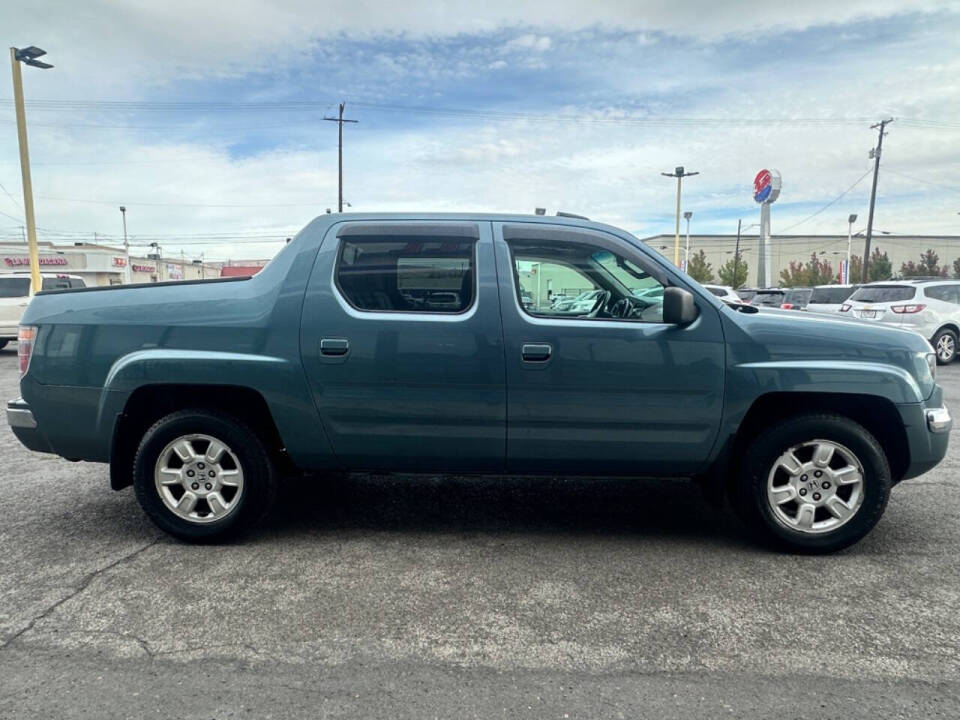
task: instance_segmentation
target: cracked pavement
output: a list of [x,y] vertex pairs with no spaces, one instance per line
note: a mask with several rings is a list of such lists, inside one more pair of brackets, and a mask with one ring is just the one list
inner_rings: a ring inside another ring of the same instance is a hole
[[[885,517],[869,538],[843,554],[821,558],[777,555],[750,544],[729,512],[712,510],[687,483],[593,480],[366,477],[285,487],[275,514],[259,529],[232,546],[185,546],[159,533],[142,514],[130,490],[111,492],[105,467],[26,452],[2,424],[0,447],[0,718],[255,717],[658,717],[955,717],[960,715],[960,535],[956,443],[937,470],[895,488]],[[16,396],[16,351],[0,350],[0,393]],[[960,395],[960,365],[939,369],[948,402]]]

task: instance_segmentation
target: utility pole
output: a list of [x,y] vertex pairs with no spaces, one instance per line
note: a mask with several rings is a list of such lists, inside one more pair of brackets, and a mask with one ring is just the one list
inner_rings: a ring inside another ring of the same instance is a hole
[[338,122],[338,212],[343,213],[343,168],[342,161],[343,139],[343,123],[358,123],[358,120],[344,119],[343,114],[344,114],[345,102],[339,103],[339,115],[335,118],[325,116],[323,119],[327,121]]
[[871,129],[878,129],[878,143],[876,149],[871,152],[875,161],[867,227],[865,239],[865,247],[862,268],[862,283],[868,283],[868,269],[871,247],[873,224],[878,176],[884,132],[886,125],[893,122],[893,118],[889,118],[871,126]]
[[126,219],[126,207],[121,205],[119,209],[122,215],[123,235],[123,243],[126,261],[126,266],[124,274],[125,279],[128,284],[132,282],[132,271],[130,259]]
[[679,248],[681,204],[681,189],[683,177],[689,177],[700,174],[697,172],[685,172],[684,166],[677,166],[674,173],[661,173],[661,175],[668,177],[677,177],[677,183],[676,223],[675,230],[674,257],[674,265],[680,268],[679,253]]
[[741,233],[741,229],[742,219],[738,219],[738,227],[736,239],[734,263],[732,282],[734,292],[737,288],[737,277],[739,262],[739,248]]
[[27,232],[31,280],[31,295],[42,290],[42,282],[40,274],[30,166],[22,78],[20,62],[43,69],[48,69],[54,66],[36,59],[46,54],[45,50],[32,46],[22,49],[10,47],[16,119],[17,124],[24,204],[25,217]]

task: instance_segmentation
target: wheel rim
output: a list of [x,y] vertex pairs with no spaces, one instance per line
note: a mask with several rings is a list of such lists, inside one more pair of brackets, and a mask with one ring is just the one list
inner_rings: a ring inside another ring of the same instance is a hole
[[937,352],[938,356],[941,361],[948,361],[954,356],[956,345],[954,338],[950,334],[945,334],[940,337],[937,343]]
[[776,459],[768,475],[766,498],[775,518],[780,524],[792,530],[808,534],[819,534],[833,531],[849,522],[861,507],[863,499],[864,474],[862,465],[854,453],[842,445],[833,441],[817,439],[793,446]]
[[191,434],[176,438],[161,451],[155,466],[155,483],[156,489],[165,506],[178,517],[193,523],[208,523],[222,520],[236,509],[243,494],[244,478],[242,467],[236,455],[226,443],[210,435]]

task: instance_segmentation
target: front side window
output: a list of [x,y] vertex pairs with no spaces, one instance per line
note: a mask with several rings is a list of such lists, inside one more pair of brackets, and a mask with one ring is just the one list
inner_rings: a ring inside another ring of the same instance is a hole
[[538,317],[580,319],[625,320],[640,322],[662,322],[663,285],[640,267],[625,257],[590,244],[542,241],[510,240],[508,244],[511,251],[519,304],[527,314]]
[[347,301],[359,311],[458,313],[466,311],[473,304],[476,282],[474,242],[470,240],[406,236],[394,238],[384,237],[343,238],[336,273],[337,286]]

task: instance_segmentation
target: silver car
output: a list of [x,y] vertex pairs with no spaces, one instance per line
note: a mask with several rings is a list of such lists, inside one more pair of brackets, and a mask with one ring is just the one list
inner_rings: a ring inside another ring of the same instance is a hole
[[861,285],[846,285],[832,284],[815,286],[805,309],[809,312],[828,314],[838,313],[843,305]]
[[875,322],[916,331],[928,339],[934,347],[939,365],[952,362],[956,356],[958,337],[960,333],[960,280],[944,280],[913,280],[887,281],[868,284],[858,289],[840,309],[840,314],[870,322]]

